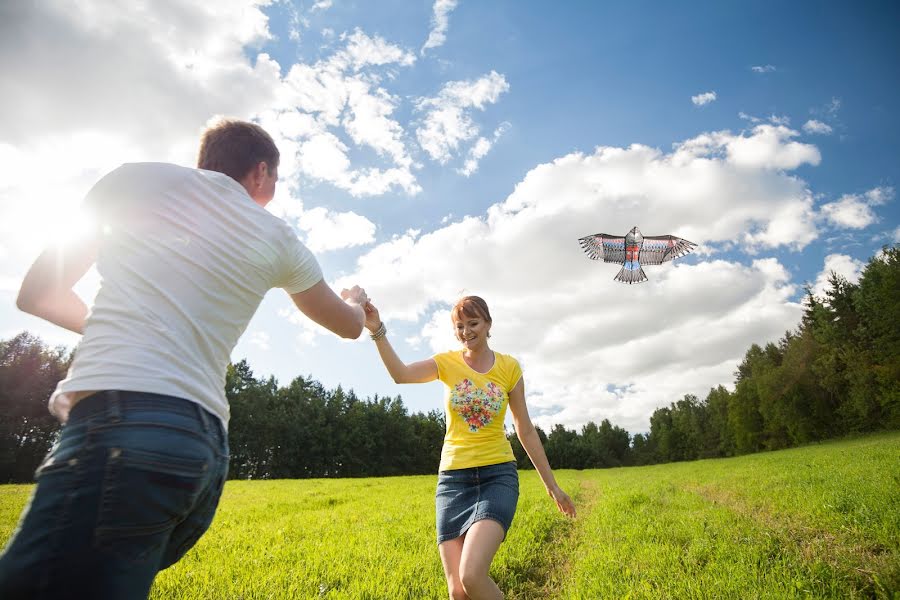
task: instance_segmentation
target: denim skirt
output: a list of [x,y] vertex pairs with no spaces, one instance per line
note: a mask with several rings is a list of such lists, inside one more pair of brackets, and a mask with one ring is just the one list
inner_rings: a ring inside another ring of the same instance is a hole
[[505,536],[511,526],[515,512],[519,493],[519,484],[516,463],[512,461],[498,464],[468,468],[440,471],[436,493],[436,508],[437,540],[438,544],[462,536],[476,522],[483,519],[491,519],[501,524]]

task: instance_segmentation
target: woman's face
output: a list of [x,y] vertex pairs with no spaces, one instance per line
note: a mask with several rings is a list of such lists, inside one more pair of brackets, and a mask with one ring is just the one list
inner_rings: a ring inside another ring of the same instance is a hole
[[470,350],[480,348],[487,345],[487,339],[490,328],[490,323],[479,317],[469,317],[461,314],[461,320],[454,320],[454,324],[456,336],[462,343],[464,347]]

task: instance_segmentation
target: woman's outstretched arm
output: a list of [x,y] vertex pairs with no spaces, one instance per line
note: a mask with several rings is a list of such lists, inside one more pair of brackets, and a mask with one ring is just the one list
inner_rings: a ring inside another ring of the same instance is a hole
[[431,358],[408,364],[404,363],[398,356],[388,340],[384,326],[377,309],[372,303],[368,302],[365,307],[366,319],[365,325],[375,339],[375,343],[380,356],[385,366],[395,383],[424,383],[436,380],[438,376],[438,370],[435,361]]
[[561,512],[570,517],[576,517],[576,509],[572,500],[559,486],[556,481],[537,432],[530,418],[525,401],[524,386],[524,376],[509,393],[509,407],[512,412],[513,419],[517,436],[544,484],[547,491]]

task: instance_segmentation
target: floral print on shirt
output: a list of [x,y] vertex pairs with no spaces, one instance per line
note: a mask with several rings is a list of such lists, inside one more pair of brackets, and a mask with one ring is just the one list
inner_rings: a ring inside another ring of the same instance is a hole
[[504,391],[493,382],[489,382],[484,390],[473,383],[467,377],[453,387],[450,398],[450,402],[453,407],[469,427],[470,432],[477,432],[483,427],[487,426],[501,409],[504,398]]

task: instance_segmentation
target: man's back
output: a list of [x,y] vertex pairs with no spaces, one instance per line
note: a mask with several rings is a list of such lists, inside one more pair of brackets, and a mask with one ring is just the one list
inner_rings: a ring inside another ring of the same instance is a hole
[[50,405],[62,413],[69,400],[62,393],[103,389],[118,389],[159,393],[194,400],[227,422],[228,409],[223,390],[225,369],[233,348],[268,289],[282,286],[291,294],[307,289],[323,278],[313,255],[299,242],[290,227],[254,202],[240,184],[225,174],[162,163],[125,164],[105,177],[90,191],[85,204],[94,214],[101,234],[97,266],[102,281],[68,378],[61,383]]
[[[45,247],[25,274],[16,302],[20,309],[83,336],[68,375],[51,398],[51,410],[65,422],[58,441],[37,472],[34,492],[18,528],[0,557],[0,596],[4,599],[45,597],[58,599],[107,598],[146,600],[157,572],[180,560],[210,526],[225,483],[230,455],[227,440],[228,407],[224,394],[224,375],[231,351],[268,289],[283,287],[301,313],[343,338],[357,338],[363,329],[368,296],[358,285],[335,294],[323,279],[317,261],[286,224],[263,209],[275,197],[280,153],[270,135],[254,123],[225,119],[204,131],[198,154],[199,170],[158,163],[126,164],[105,177],[89,193],[85,203],[98,224],[91,235]],[[101,287],[91,310],[72,288],[94,263],[101,276]]]

